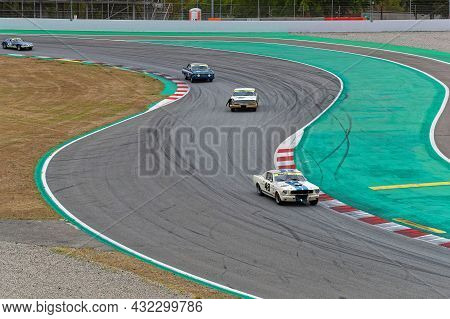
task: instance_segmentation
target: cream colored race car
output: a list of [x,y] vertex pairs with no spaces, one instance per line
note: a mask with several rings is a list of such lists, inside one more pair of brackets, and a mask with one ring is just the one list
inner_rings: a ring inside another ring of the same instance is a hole
[[231,111],[240,110],[247,110],[256,111],[259,102],[258,95],[255,88],[236,88],[227,103],[227,106],[230,107]]
[[316,205],[319,201],[320,188],[315,185],[307,181],[301,172],[295,169],[282,169],[280,170],[272,170],[268,171],[262,175],[253,175],[253,182],[256,186],[257,192],[261,195],[267,195],[274,198],[278,205],[282,205],[286,202],[300,202],[305,204]]

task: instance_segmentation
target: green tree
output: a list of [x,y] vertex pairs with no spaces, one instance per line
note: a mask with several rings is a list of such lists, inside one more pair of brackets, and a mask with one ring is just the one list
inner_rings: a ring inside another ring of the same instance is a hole
[[[306,16],[331,16],[331,0],[260,0],[260,5],[261,17],[272,16],[292,16],[295,2],[296,15],[301,16],[304,12]],[[244,18],[257,16],[257,0],[222,0],[222,16],[229,17]],[[335,15],[339,7],[341,15],[358,15],[369,9],[370,0],[334,0]],[[421,13],[431,14],[438,14],[445,17],[448,16],[448,0],[413,0],[414,4]],[[409,0],[375,0],[375,10],[384,12],[387,11],[394,11],[409,12]],[[205,13],[209,13],[211,9],[211,0],[184,0],[183,5],[185,9],[195,7],[198,3]],[[215,11],[218,15],[220,0],[215,0]],[[173,2],[175,7],[180,4],[181,0],[166,0],[166,2]]]

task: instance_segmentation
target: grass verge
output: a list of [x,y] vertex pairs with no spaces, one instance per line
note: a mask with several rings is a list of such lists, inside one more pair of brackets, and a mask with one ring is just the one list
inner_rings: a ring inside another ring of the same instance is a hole
[[55,247],[51,250],[54,252],[83,260],[97,263],[104,267],[111,269],[124,270],[135,274],[147,281],[153,284],[161,285],[173,291],[182,298],[207,298],[212,299],[233,298],[232,296],[197,284],[167,272],[151,266],[134,258],[115,251],[104,251],[92,248],[81,248],[59,247]]
[[60,217],[45,204],[35,186],[33,175],[35,165],[41,156],[50,148],[74,136],[143,110],[146,105],[161,99],[160,93],[163,87],[161,82],[143,75],[101,66],[76,64],[66,62],[0,57],[0,68],[5,71],[0,78],[0,163],[0,219],[55,219]]
[[[45,204],[35,186],[33,174],[37,161],[50,148],[70,138],[125,117],[142,111],[146,106],[163,98],[160,93],[164,87],[161,82],[140,74],[96,65],[86,65],[67,62],[30,59],[19,59],[8,57],[0,57],[0,67],[4,70],[13,70],[13,72],[4,72],[0,78],[0,150],[0,219],[40,220],[60,218],[55,212]],[[116,251],[106,251],[90,248],[55,247],[51,249],[57,253],[99,264],[110,269],[124,270],[136,274],[148,282],[166,287],[182,297],[195,298],[231,298],[229,295],[210,289],[174,275]]]

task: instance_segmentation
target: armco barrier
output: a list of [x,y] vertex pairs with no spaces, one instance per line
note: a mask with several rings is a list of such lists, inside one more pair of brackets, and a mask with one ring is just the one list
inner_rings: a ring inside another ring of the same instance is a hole
[[450,20],[377,20],[373,22],[367,21],[170,21],[148,20],[89,20],[35,19],[11,18],[0,18],[0,30],[55,30],[78,31],[118,31],[141,32],[381,32],[394,31],[398,32],[407,31],[450,31]]

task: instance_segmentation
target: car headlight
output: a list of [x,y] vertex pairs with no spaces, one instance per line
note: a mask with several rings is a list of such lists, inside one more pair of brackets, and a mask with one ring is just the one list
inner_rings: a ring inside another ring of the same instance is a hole
[[316,189],[315,192],[316,194],[320,193],[320,189]]
[[288,192],[287,190],[283,190],[282,192],[285,196],[286,194],[287,196]]

